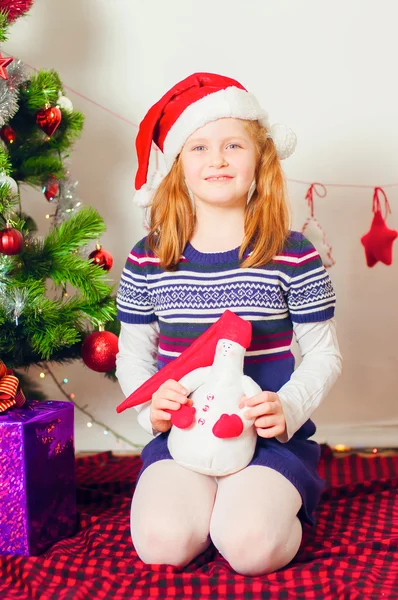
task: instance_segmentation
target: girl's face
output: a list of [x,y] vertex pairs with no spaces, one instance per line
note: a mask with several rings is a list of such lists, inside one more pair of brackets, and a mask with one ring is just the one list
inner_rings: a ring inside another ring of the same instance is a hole
[[193,193],[196,202],[222,206],[227,205],[246,204],[249,188],[254,178],[257,161],[255,143],[246,128],[242,120],[233,118],[223,118],[207,124],[193,133],[187,140],[181,152],[182,165],[187,186]]

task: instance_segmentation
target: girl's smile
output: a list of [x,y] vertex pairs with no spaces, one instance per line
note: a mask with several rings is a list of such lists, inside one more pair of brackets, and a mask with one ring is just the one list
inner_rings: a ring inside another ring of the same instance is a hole
[[205,179],[206,181],[211,182],[218,182],[216,183],[223,182],[228,182],[234,178],[231,176],[219,175],[221,176],[212,176]]

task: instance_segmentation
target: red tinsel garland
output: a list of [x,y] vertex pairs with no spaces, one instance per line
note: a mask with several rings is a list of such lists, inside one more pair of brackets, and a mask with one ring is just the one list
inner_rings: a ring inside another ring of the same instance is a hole
[[29,10],[33,3],[33,0],[1,0],[0,7],[3,12],[8,12],[8,22],[11,23],[24,14]]

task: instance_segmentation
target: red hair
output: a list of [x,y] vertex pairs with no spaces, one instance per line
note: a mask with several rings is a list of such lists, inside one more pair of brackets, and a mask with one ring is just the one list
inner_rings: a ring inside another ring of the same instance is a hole
[[[257,267],[268,263],[281,251],[288,236],[290,217],[282,168],[272,139],[267,136],[267,130],[256,121],[243,121],[255,143],[258,157],[255,175],[256,189],[245,209],[244,238],[240,248],[239,257],[241,261],[246,251],[249,247],[252,253],[241,262],[241,267]],[[185,183],[181,159],[179,155],[168,174],[162,181],[153,198],[150,215],[150,228],[147,238],[147,245],[160,260],[160,266],[166,270],[175,270],[187,243],[192,238],[195,228],[195,215],[190,197]]]

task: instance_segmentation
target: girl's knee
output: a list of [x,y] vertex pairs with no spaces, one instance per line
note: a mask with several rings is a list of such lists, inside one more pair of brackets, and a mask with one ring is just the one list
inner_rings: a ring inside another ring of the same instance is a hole
[[290,562],[293,556],[287,556],[282,545],[274,545],[262,542],[262,545],[259,543],[250,547],[244,546],[236,548],[228,548],[224,556],[234,570],[241,575],[253,576],[264,575],[272,573],[283,567]]
[[269,574],[287,565],[297,553],[301,542],[301,525],[297,518],[288,539],[283,535],[267,535],[267,531],[253,530],[246,528],[231,530],[229,532],[211,531],[212,541],[222,555],[236,572],[242,575],[252,576]]
[[131,525],[131,530],[132,540],[136,551],[140,559],[147,564],[165,564],[180,567],[184,567],[207,548],[209,544],[209,540],[207,535],[200,535],[198,532],[186,531],[177,528],[173,529],[164,524],[155,523],[141,527]]

